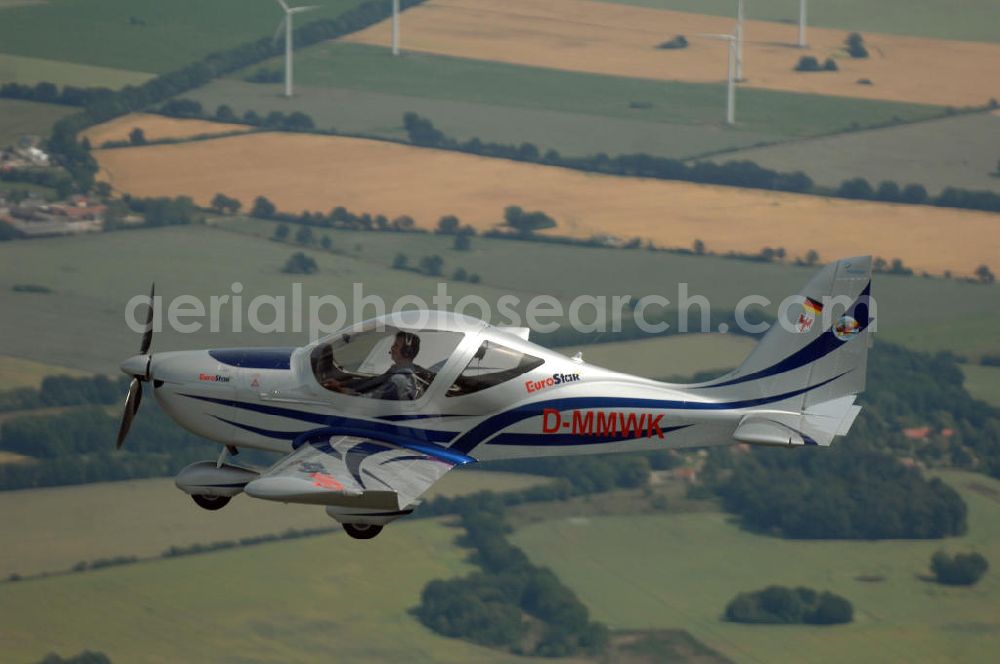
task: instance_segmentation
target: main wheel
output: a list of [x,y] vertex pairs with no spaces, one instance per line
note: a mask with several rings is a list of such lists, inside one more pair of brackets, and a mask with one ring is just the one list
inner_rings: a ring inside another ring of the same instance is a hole
[[349,536],[356,539],[371,539],[375,537],[382,531],[383,527],[378,525],[354,523],[343,523],[342,526]]
[[232,498],[228,496],[222,496],[200,495],[196,494],[191,496],[195,503],[202,508],[208,510],[213,511],[221,509],[227,505]]

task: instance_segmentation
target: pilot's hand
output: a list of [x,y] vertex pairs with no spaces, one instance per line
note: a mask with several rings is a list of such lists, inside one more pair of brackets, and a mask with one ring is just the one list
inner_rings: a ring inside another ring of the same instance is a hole
[[343,387],[337,379],[333,378],[329,378],[324,380],[322,384],[323,387],[329,390],[340,391]]

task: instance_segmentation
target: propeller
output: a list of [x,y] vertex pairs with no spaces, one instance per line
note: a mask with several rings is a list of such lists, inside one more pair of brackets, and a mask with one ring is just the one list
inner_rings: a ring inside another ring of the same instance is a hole
[[151,355],[149,355],[153,332],[153,327],[155,284],[153,284],[150,292],[148,309],[145,326],[139,350],[139,354],[123,362],[121,366],[123,372],[132,376],[123,408],[121,422],[116,442],[116,449],[121,449],[141,402],[142,396],[142,382],[147,382],[150,378]]

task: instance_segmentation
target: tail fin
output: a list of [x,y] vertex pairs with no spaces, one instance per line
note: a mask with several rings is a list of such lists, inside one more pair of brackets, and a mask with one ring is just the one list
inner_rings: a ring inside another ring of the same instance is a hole
[[695,388],[709,396],[743,403],[753,408],[740,423],[733,437],[744,442],[787,445],[800,444],[829,445],[835,436],[846,434],[861,408],[853,404],[857,394],[864,390],[868,349],[872,340],[871,257],[841,259],[824,267],[804,288],[768,332],[741,366],[733,372]]

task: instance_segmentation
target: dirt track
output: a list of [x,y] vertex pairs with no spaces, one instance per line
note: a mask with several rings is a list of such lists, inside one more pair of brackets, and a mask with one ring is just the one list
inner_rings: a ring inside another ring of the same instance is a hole
[[[630,77],[718,83],[726,79],[727,49],[723,42],[696,36],[702,33],[732,33],[735,19],[582,0],[508,0],[500,4],[489,0],[433,0],[405,12],[400,19],[403,50]],[[1000,99],[999,45],[879,34],[864,34],[870,58],[862,60],[850,59],[842,49],[847,31],[817,28],[808,29],[809,50],[794,48],[798,27],[774,22],[747,21],[744,30],[744,86],[799,92],[955,106],[980,106],[992,98]],[[835,58],[841,70],[835,72],[798,73],[792,70],[801,55]],[[390,21],[386,21],[346,38],[350,41],[387,46],[390,42]],[[654,47],[678,34],[686,35],[691,45],[685,50],[661,50]],[[873,85],[859,85],[858,79],[869,79]]]
[[192,143],[94,151],[105,179],[110,179],[119,190],[142,196],[186,194],[205,206],[218,191],[239,198],[247,209],[257,195],[266,195],[283,211],[329,211],[338,204],[358,213],[413,216],[421,227],[433,227],[441,216],[453,213],[482,231],[498,224],[504,207],[512,204],[548,213],[558,220],[557,234],[585,237],[601,234],[647,238],[662,246],[687,247],[700,238],[715,252],[755,252],[766,246],[783,246],[792,257],[814,249],[825,259],[864,253],[901,258],[915,270],[968,274],[984,262],[997,271],[1000,252],[1000,215],[925,206],[893,205],[656,180],[614,177],[368,140],[298,134],[262,133]]

